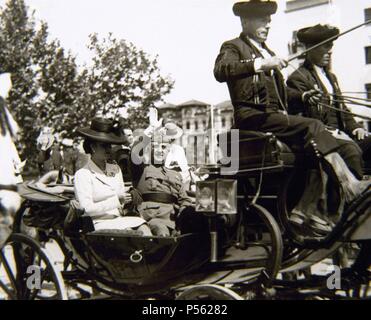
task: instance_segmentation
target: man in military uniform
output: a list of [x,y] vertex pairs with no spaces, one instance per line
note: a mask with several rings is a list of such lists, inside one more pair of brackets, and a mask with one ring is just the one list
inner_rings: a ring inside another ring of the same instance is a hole
[[224,43],[216,60],[214,71],[215,78],[220,82],[227,82],[234,110],[235,122],[237,128],[245,130],[267,132],[271,132],[284,142],[290,145],[295,144],[303,144],[305,149],[309,154],[313,153],[313,149],[330,164],[343,186],[348,202],[357,197],[367,186],[363,185],[351,172],[337,151],[340,147],[335,139],[326,129],[325,125],[318,120],[289,115],[287,113],[287,97],[292,94],[285,85],[280,69],[287,66],[287,62],[274,54],[265,43],[270,29],[271,15],[277,11],[277,2],[271,1],[250,0],[252,1],[238,1],[233,8],[234,13],[241,18],[242,27],[243,31],[239,37]]
[[[302,66],[289,76],[287,84],[295,93],[289,104],[289,110],[291,114],[300,114],[306,117],[317,119],[324,123],[338,141],[348,151],[342,155],[349,158],[346,161],[356,176],[361,178],[363,174],[362,165],[362,149],[363,151],[363,159],[368,162],[371,162],[371,138],[361,124],[357,123],[346,106],[342,101],[342,94],[336,76],[330,69],[333,41],[322,45],[310,51],[306,54],[306,58]],[[339,33],[339,29],[328,25],[317,25],[301,29],[297,33],[298,40],[308,48],[312,47],[330,38],[336,37]],[[366,165],[371,168],[371,163]]]
[[[144,165],[142,173],[138,183],[133,184],[141,194],[143,201],[138,207],[138,210],[141,215],[148,223],[153,234],[161,236],[169,236],[176,228],[182,233],[207,231],[207,224],[204,215],[196,214],[194,208],[192,199],[187,195],[185,186],[182,182],[182,178],[180,173],[165,167],[165,161],[170,149],[170,137],[163,133],[155,133],[152,137],[150,147],[150,163]],[[145,152],[149,152],[148,148]]]

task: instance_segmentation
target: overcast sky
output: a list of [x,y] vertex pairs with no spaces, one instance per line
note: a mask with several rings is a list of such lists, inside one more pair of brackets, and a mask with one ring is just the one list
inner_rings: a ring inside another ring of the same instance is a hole
[[[239,19],[232,14],[233,0],[81,0],[25,0],[28,6],[36,10],[36,18],[44,20],[48,23],[51,37],[59,39],[64,47],[71,50],[78,58],[79,63],[87,62],[90,58],[87,47],[89,34],[96,32],[101,36],[106,36],[110,31],[117,37],[130,41],[150,54],[159,56],[159,64],[164,75],[169,74],[175,81],[175,88],[164,100],[177,104],[194,98],[214,105],[230,98],[225,84],[218,84],[213,76],[213,66],[222,42],[238,36],[241,30]],[[269,39],[269,44],[278,55],[287,56],[287,40],[282,35],[285,28],[281,20],[286,1],[280,0],[278,14],[273,17],[272,27]],[[1,7],[6,1],[0,0]],[[277,27],[277,20],[281,22]]]
[[[173,103],[181,103],[191,99],[195,99],[214,104],[230,98],[225,84],[218,84],[213,76],[213,65],[222,42],[236,36],[240,33],[240,26],[239,19],[233,15],[232,10],[233,0],[80,0],[25,0],[27,5],[36,11],[36,18],[44,20],[48,23],[51,37],[59,39],[64,47],[71,50],[77,56],[80,63],[90,60],[89,52],[86,46],[88,42],[88,35],[95,32],[102,36],[112,32],[116,37],[128,40],[152,55],[159,55],[159,63],[163,74],[169,74],[175,81],[175,87],[166,100]],[[5,4],[6,0],[0,0],[1,7]],[[285,4],[281,4],[281,11]]]

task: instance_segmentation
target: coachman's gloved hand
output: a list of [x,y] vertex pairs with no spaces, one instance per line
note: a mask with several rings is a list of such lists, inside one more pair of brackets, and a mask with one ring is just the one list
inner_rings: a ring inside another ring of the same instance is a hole
[[317,89],[314,89],[307,91],[302,95],[302,99],[304,103],[307,103],[312,106],[316,106],[320,103],[321,99],[321,95],[320,91],[316,90]]

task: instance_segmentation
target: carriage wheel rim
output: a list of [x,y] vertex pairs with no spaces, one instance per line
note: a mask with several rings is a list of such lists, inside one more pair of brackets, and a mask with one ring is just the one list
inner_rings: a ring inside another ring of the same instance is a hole
[[263,207],[257,204],[252,204],[248,207],[254,208],[259,216],[263,221],[268,228],[271,238],[272,243],[271,256],[268,260],[268,264],[261,274],[268,280],[272,280],[275,279],[280,270],[282,261],[283,251],[283,241],[281,231],[279,226],[275,218],[271,215],[269,211]]
[[[50,255],[47,250],[43,248],[33,239],[28,236],[21,234],[12,234],[9,238],[7,242],[5,247],[10,245],[14,248],[12,244],[23,245],[32,250],[32,254],[37,256],[41,259],[40,263],[44,263],[44,269],[48,271],[49,276],[56,292],[56,299],[61,300],[67,300],[68,298],[67,292],[64,285],[64,281],[62,277],[60,272],[55,267]],[[25,296],[20,292],[18,292],[17,299],[26,299],[30,296]],[[23,283],[16,284],[17,288],[25,288],[25,284]],[[27,290],[25,291],[28,295],[32,293]],[[36,295],[32,298],[37,298],[37,293]],[[16,266],[18,269],[19,265]],[[19,276],[23,275],[16,275]]]

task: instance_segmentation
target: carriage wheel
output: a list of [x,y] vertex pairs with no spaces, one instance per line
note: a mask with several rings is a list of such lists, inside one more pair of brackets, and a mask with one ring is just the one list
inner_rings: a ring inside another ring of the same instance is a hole
[[[260,273],[260,278],[262,275],[264,280],[271,280],[275,279],[280,269],[282,260],[283,250],[283,242],[281,232],[278,224],[275,219],[268,210],[261,206],[256,204],[252,204],[247,206],[248,215],[257,215],[264,224],[267,230],[270,239],[268,239],[269,243],[266,248],[268,256],[263,270]],[[259,241],[257,241],[257,245],[259,245]]]
[[19,300],[49,300],[53,299],[60,300],[67,300],[67,295],[63,280],[61,275],[49,258],[45,251],[36,241],[29,237],[21,234],[12,234],[3,248],[0,253],[0,299]]
[[197,285],[183,291],[175,300],[243,300],[243,298],[233,291],[229,289],[222,286],[216,285]]

